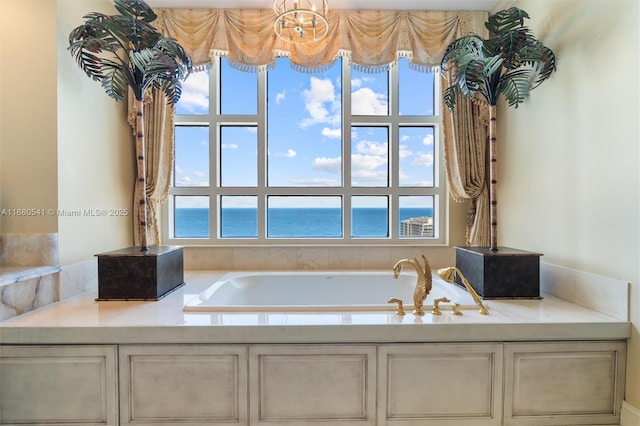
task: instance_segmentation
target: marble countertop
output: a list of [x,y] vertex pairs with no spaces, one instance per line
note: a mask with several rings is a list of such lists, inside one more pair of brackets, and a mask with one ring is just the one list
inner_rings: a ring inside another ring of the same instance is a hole
[[479,315],[475,310],[465,310],[463,316],[455,316],[446,311],[440,316],[426,315],[420,318],[408,313],[404,317],[395,315],[393,306],[389,306],[389,312],[255,313],[196,313],[183,311],[183,305],[202,292],[224,273],[223,271],[185,271],[186,285],[179,288],[159,301],[142,302],[96,301],[97,291],[85,293],[0,323],[0,344],[124,344],[147,343],[167,344],[176,343],[304,343],[426,342],[568,340],[617,340],[629,338],[631,331],[630,323],[552,296],[544,294],[542,300],[485,300],[490,312],[488,316]]

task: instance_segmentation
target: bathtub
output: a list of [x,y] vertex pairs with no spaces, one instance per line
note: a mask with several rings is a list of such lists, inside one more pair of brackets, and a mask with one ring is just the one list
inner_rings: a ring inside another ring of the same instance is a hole
[[[184,311],[202,312],[268,312],[281,311],[290,312],[385,311],[394,312],[394,307],[386,302],[391,298],[402,299],[408,314],[413,307],[413,294],[417,279],[416,273],[404,272],[395,280],[391,271],[326,272],[310,271],[295,272],[237,272],[227,273],[198,296],[187,303],[184,307]],[[447,297],[453,303],[458,303],[462,309],[475,307],[473,299],[465,289],[449,283],[434,275],[432,289],[424,303],[425,310],[432,308],[434,298]],[[449,309],[450,304],[442,304],[442,309]]]

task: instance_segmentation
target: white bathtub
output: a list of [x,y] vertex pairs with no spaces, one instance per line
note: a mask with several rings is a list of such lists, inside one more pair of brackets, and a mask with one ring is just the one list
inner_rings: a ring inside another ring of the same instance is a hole
[[[263,312],[284,311],[288,312],[339,311],[394,311],[394,307],[386,302],[391,298],[402,299],[408,314],[413,307],[413,294],[417,279],[417,274],[403,271],[398,279],[393,279],[393,271],[325,272],[305,271],[303,272],[235,272],[226,274],[198,296],[185,305],[184,311],[215,312]],[[432,289],[424,303],[425,310],[432,308],[434,298],[446,297],[454,303],[458,303],[462,309],[475,307],[472,297],[465,289],[446,282],[434,275]],[[448,304],[443,304],[442,309],[450,309]]]

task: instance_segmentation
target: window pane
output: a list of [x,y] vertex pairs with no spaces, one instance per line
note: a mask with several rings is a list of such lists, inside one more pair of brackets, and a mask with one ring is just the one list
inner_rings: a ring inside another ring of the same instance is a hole
[[434,78],[438,75],[435,73],[430,73],[420,72],[413,69],[409,68],[409,61],[405,58],[400,58],[398,63],[399,79],[399,115],[434,115]]
[[175,126],[175,153],[174,186],[179,187],[198,187],[209,186],[209,128],[206,126]]
[[434,237],[434,235],[433,196],[399,196],[399,237]]
[[389,82],[388,72],[380,73],[364,73],[351,68],[351,105],[352,115],[388,115],[388,80]]
[[253,187],[257,187],[257,128],[253,126],[242,127],[238,126],[225,126],[220,128],[220,160],[221,186],[226,187],[237,187],[242,186]]
[[332,187],[342,186],[341,127],[341,59],[337,60],[333,67],[325,72],[311,75],[298,72],[292,69],[287,58],[278,58],[275,69],[267,72],[267,92],[268,186],[275,187],[313,186]]
[[268,208],[267,215],[267,236],[278,238],[286,237],[295,238],[333,238],[342,236],[342,207],[341,196],[270,196],[267,201]]
[[257,238],[257,196],[221,196],[221,210],[220,217],[221,229],[220,233],[222,238]]
[[204,71],[191,73],[187,79],[182,84],[182,93],[180,99],[175,106],[175,114],[192,114],[201,115],[209,113],[209,71]]
[[399,185],[405,187],[434,187],[434,127],[401,127],[399,130],[399,144],[400,148],[399,157]]
[[389,221],[388,216],[388,198],[385,196],[355,196],[351,198],[352,204],[351,221],[352,219],[352,237],[360,238],[365,237],[380,237],[385,238],[389,237],[388,226]]
[[352,127],[351,174],[351,183],[353,187],[388,187],[388,127]]
[[232,68],[229,64],[227,58],[220,58],[221,65],[220,74],[221,85],[220,96],[221,97],[220,104],[221,114],[235,114],[244,115],[257,113],[257,73],[245,72]]
[[209,196],[174,196],[174,233],[176,238],[206,238],[210,236],[209,225]]

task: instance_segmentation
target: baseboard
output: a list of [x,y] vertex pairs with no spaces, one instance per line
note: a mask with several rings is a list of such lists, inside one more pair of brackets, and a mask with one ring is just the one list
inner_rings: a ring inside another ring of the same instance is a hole
[[632,406],[624,400],[621,411],[620,426],[640,426],[640,410]]

